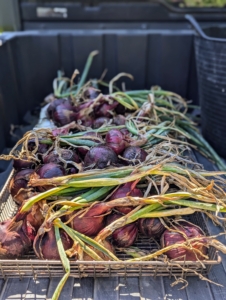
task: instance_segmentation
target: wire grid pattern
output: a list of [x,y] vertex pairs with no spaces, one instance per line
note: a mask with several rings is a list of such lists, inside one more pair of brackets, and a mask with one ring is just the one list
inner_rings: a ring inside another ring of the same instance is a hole
[[[185,278],[187,276],[194,276],[194,271],[204,275],[207,275],[210,270],[212,265],[219,264],[221,259],[216,250],[211,246],[208,253],[210,259],[202,262],[172,261],[169,263],[163,260],[158,259],[151,261],[125,262],[119,262],[105,261],[101,262],[93,261],[78,261],[72,260],[70,261],[71,269],[70,276],[77,278],[90,277],[123,277],[146,276],[169,276],[167,277],[178,276]],[[41,260],[36,257],[33,251],[19,259],[9,259],[0,260],[0,277],[4,279],[18,277],[20,278],[27,277],[39,278],[44,277],[58,277],[64,275],[64,270],[60,261],[56,260]],[[11,218],[16,212],[18,208],[9,193],[9,182],[13,175],[12,171],[7,181],[0,194],[0,221],[1,221]],[[150,252],[160,248],[159,242],[139,234],[138,238],[134,246],[142,250],[147,250]],[[196,213],[187,217],[187,219],[191,222],[201,227],[206,235],[210,235],[205,224],[205,221],[201,213]],[[117,257],[123,261],[132,257],[116,250]]]

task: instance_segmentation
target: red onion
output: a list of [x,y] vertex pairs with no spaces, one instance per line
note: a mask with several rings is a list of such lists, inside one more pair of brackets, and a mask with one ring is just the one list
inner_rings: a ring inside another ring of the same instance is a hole
[[26,193],[23,193],[23,190],[27,188],[27,185],[31,175],[34,173],[34,170],[29,169],[25,169],[25,170],[20,171],[11,179],[9,188],[12,196],[17,203],[20,204],[24,201],[26,197],[25,196]]
[[89,167],[101,169],[105,168],[110,165],[115,165],[118,163],[118,159],[115,153],[112,149],[107,146],[103,145],[99,145],[101,146],[96,146],[90,149],[87,153],[84,160],[84,165],[85,167]]
[[144,235],[145,235],[151,238],[160,238],[165,229],[165,228],[159,219],[160,218],[142,218],[144,219],[139,219],[138,224],[139,231]]
[[[45,144],[42,144],[40,139],[39,142],[38,148],[36,153],[41,154],[43,154],[47,152],[49,148],[49,145]],[[34,150],[36,146],[35,144],[35,140],[34,139],[30,139],[32,140],[29,140],[28,145],[28,149],[29,151],[33,151]]]
[[57,107],[58,106],[63,104],[64,106],[65,107],[70,110],[73,108],[72,103],[69,99],[55,99],[55,100],[51,102],[47,110],[48,115],[50,119],[52,119]]
[[73,108],[69,109],[66,105],[62,104],[61,104],[57,106],[55,112],[53,113],[52,120],[53,120],[55,125],[59,126],[63,126],[68,124],[76,120],[76,114],[73,110]]
[[113,123],[116,125],[120,126],[121,125],[125,125],[126,121],[126,118],[122,115],[116,115],[113,119]]
[[[56,241],[55,233],[54,228],[52,225],[50,229],[43,234],[39,235],[39,232],[36,236],[34,241],[33,246],[35,253],[40,259],[59,260],[60,258]],[[63,245],[65,251],[71,248],[73,244],[72,240],[69,238],[65,231],[61,230],[60,229],[60,234]]]
[[[81,136],[81,140],[83,136],[86,137],[88,136],[92,138],[89,139],[85,139],[88,140],[95,141],[96,143],[100,143],[101,137],[99,134],[93,131],[89,131],[91,132],[87,132]],[[81,154],[83,156],[85,156],[89,150],[85,149],[87,148],[82,147],[78,147],[77,149],[80,155]]]
[[75,214],[76,216],[72,219],[71,223],[71,227],[75,230],[86,235],[91,237],[96,235],[104,228],[105,224],[104,216],[110,209],[106,203],[101,203],[101,202],[94,205],[84,214],[84,212],[79,213],[79,214],[76,212],[70,215],[65,218],[70,219]]
[[106,117],[99,117],[101,118],[96,118],[98,119],[94,120],[93,124],[93,128],[96,129],[100,128],[102,125],[109,123],[110,119]]
[[55,151],[53,151],[49,153],[45,156],[43,156],[43,160],[44,164],[48,163],[63,164],[63,163],[60,159],[60,155],[58,154],[61,154],[61,158],[66,161],[70,162],[70,161],[78,163],[80,162],[80,160],[78,156],[75,152],[74,150],[64,149],[58,149],[58,153]]
[[16,220],[16,218],[12,219],[14,220],[7,220],[3,222],[0,223],[0,258],[11,259],[18,258],[27,253],[32,245],[30,237],[31,234],[32,236],[32,228],[28,229],[27,223],[26,219],[22,220]]
[[139,147],[133,146],[129,146],[131,147],[126,148],[124,152],[123,153],[122,157],[128,160],[124,162],[126,163],[124,164],[139,164],[141,162],[145,161],[146,158],[148,154],[147,152]]
[[40,167],[36,172],[40,177],[41,178],[51,178],[56,177],[63,176],[65,175],[65,171],[63,167],[54,163],[49,163]]
[[23,158],[25,159],[14,159],[13,161],[13,165],[14,169],[18,171],[24,169],[29,169],[35,166],[35,163],[31,161],[28,161],[27,158]]
[[83,93],[83,97],[86,99],[93,99],[98,98],[96,97],[100,94],[99,90],[98,90],[93,87],[89,87],[85,89]]
[[[111,196],[109,200],[113,200],[121,198],[128,196],[137,197],[143,197],[143,194],[141,190],[135,187],[135,186],[134,182],[129,182],[119,187]],[[124,214],[127,214],[134,209],[130,206],[126,207],[120,206],[122,207],[116,207],[115,209]]]
[[86,127],[92,127],[93,126],[93,122],[94,122],[92,118],[88,116],[84,116],[86,117],[83,117],[79,120],[81,120],[81,124]]
[[[107,240],[103,240],[102,243],[103,246],[108,250],[113,253],[114,253],[114,248],[112,244],[108,241]],[[98,254],[103,260],[108,261],[109,261],[109,257],[101,251],[98,250],[91,246],[89,247],[94,250],[96,254]],[[83,260],[86,261],[93,261],[93,258],[88,255],[88,254],[84,252],[84,255]]]
[[123,138],[123,135],[119,130],[115,129],[111,129],[106,135],[105,140],[107,144],[107,146],[111,148],[117,155],[119,154],[125,149],[126,145],[126,144]]
[[76,174],[78,173],[78,169],[74,167],[72,167],[66,170],[67,175]]
[[111,104],[107,103],[105,103],[101,105],[96,107],[94,111],[95,115],[95,116],[100,117],[105,117],[110,118],[114,115],[112,113],[115,108],[116,108],[118,104],[119,103],[115,101]]
[[125,128],[121,129],[120,128],[120,132],[123,134],[123,138],[126,142],[130,143],[131,141],[130,132]]
[[[119,247],[130,247],[135,241],[137,237],[138,231],[138,229],[136,223],[131,223],[115,230],[112,235],[112,238],[115,244]],[[111,224],[113,222],[118,219],[122,217],[122,215],[120,214],[112,214],[107,217],[107,225]]]
[[[199,227],[188,223],[183,222],[183,224],[182,225],[178,225],[172,228],[173,230],[177,230],[182,232],[188,239],[188,242],[190,238],[191,239],[201,237],[199,238],[202,238],[197,241],[191,241],[190,244],[194,249],[198,249],[201,253],[205,255],[207,253],[207,249],[205,245],[205,237],[203,233]],[[175,248],[170,250],[166,252],[166,254],[170,259],[174,259],[183,260],[185,259],[189,261],[196,261],[198,257],[198,259],[203,260],[204,258],[202,255],[195,251],[176,245]],[[172,231],[166,229],[161,238],[161,243],[162,247],[165,247],[170,246],[176,244],[185,242],[186,240],[182,234],[178,232]]]
[[31,211],[27,214],[26,219],[29,223],[36,231],[37,232],[40,226],[43,224],[44,218],[41,210],[42,210],[39,204],[39,203],[33,205]]

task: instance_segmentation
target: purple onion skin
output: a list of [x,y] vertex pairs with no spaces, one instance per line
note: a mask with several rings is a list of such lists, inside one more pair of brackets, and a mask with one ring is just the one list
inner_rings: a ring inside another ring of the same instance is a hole
[[[143,194],[141,190],[137,188],[133,187],[134,182],[129,182],[119,187],[111,196],[109,200],[113,200],[121,198],[128,196],[137,197],[143,197]],[[133,207],[131,206],[124,206],[126,207],[121,206],[114,208],[121,213],[126,214],[127,214],[133,210]]]
[[63,104],[64,106],[65,107],[69,109],[70,110],[71,110],[73,106],[72,107],[72,102],[68,99],[55,99],[55,100],[51,102],[47,110],[47,113],[50,119],[54,118],[53,117],[54,112],[56,111],[56,107]]
[[76,120],[76,114],[73,110],[73,106],[70,110],[67,106],[63,105],[65,104],[61,104],[57,106],[55,112],[53,113],[52,120],[53,120],[55,125],[58,126],[63,126],[68,124]]
[[[83,136],[88,136],[93,137],[95,142],[97,143],[101,143],[97,140],[99,139],[94,139],[97,138],[101,139],[101,137],[98,133],[91,131],[90,132],[86,132]],[[78,147],[77,150],[82,157],[86,157],[85,156],[89,150],[85,149],[87,148],[82,147]],[[92,140],[91,138],[90,140]],[[82,140],[82,137],[81,138]]]
[[[94,205],[88,210],[86,214],[82,213],[73,218],[71,222],[71,226],[73,229],[90,237],[95,236],[104,228],[105,224],[105,218],[104,214],[110,210],[110,209],[107,204],[108,203],[101,202]],[[68,217],[69,220],[73,214],[69,216]],[[82,217],[80,217],[81,215],[82,214]],[[77,214],[77,212],[74,213]]]
[[125,140],[126,137],[127,139],[130,133],[126,128],[122,128],[121,130],[120,128],[120,131],[123,135]]
[[65,169],[61,166],[54,163],[49,163],[42,166],[36,172],[40,177],[45,179],[47,178],[51,178],[55,177],[64,176],[65,174]]
[[0,258],[8,259],[12,259],[19,258],[29,251],[32,245],[32,242],[30,238],[29,239],[29,234],[26,219],[18,221],[18,222],[13,219],[14,220],[7,220],[3,222],[0,223]]
[[83,126],[92,128],[94,122],[92,118],[87,116],[85,117],[84,117],[80,119],[81,121],[81,123]]
[[[33,205],[31,211],[26,215],[26,219],[29,224],[35,229],[36,232],[36,234],[39,228],[43,223],[44,222],[44,218],[42,212],[42,207],[38,204],[40,203],[37,203]],[[34,237],[35,239],[35,236]]]
[[23,169],[29,169],[35,166],[35,163],[30,161],[18,159],[17,159],[13,161],[13,168],[18,171],[22,170]]
[[[49,145],[45,144],[42,144],[40,140],[39,143],[38,148],[36,153],[38,153],[43,154],[47,152],[49,148]],[[29,141],[28,144],[28,149],[29,151],[33,151],[34,150],[36,146],[35,144],[35,140],[33,139]]]
[[[75,151],[67,149],[62,149],[60,150],[61,156],[65,161],[72,161],[78,163],[80,162],[80,160],[78,156],[75,152]],[[63,164],[63,163],[60,159],[60,158],[59,154],[53,151],[44,156],[43,155],[43,160],[44,164],[51,163],[59,164]]]
[[71,227],[75,230],[90,237],[95,236],[103,229],[105,225],[104,216],[94,217],[85,217],[79,218],[79,216],[77,216],[73,219]]
[[126,148],[122,156],[128,160],[123,162],[127,165],[131,165],[138,164],[141,162],[144,162],[148,154],[147,152],[139,147],[135,146],[131,146],[127,148]]
[[113,123],[118,126],[123,125],[125,125],[126,121],[126,118],[122,115],[116,115],[113,119]]
[[100,93],[98,90],[92,87],[88,87],[83,93],[83,97],[86,99],[93,99],[97,98]]
[[[176,226],[172,229],[175,230],[175,229],[180,231],[187,236],[188,239],[191,239],[199,237],[203,237],[203,239],[200,239],[198,244],[196,241],[190,242],[192,247],[199,250],[202,254],[207,254],[207,249],[205,245],[205,237],[202,232],[197,226],[193,225],[186,223],[188,224],[183,224],[183,226]],[[171,259],[183,260],[185,259],[189,261],[196,261],[198,257],[198,259],[202,260],[205,258],[197,252],[181,247],[177,245],[175,248],[170,250],[164,253]],[[173,245],[177,243],[182,243],[186,241],[182,234],[178,232],[174,232],[167,229],[168,230],[165,230],[161,238],[161,247],[165,247]]]
[[113,150],[107,146],[103,145],[99,145],[101,146],[96,146],[90,149],[87,153],[84,159],[84,165],[87,169],[89,167],[94,168],[103,169],[110,165],[115,165],[118,163],[118,159],[117,156]]
[[[105,248],[111,252],[114,253],[114,248],[112,244],[108,241],[107,240],[103,240],[102,243]],[[105,254],[103,252],[99,251],[91,246],[89,247],[94,250],[103,260],[108,261],[109,261],[109,257]],[[83,260],[86,261],[94,261],[94,259],[88,255],[89,254],[84,253]]]
[[110,118],[105,117],[102,117],[95,119],[93,123],[93,128],[96,129],[100,128],[103,124],[105,124],[109,123],[110,119]]
[[76,174],[78,173],[78,169],[74,168],[76,167],[72,167],[66,170],[67,175]]
[[112,118],[112,116],[113,116],[111,112],[117,107],[118,103],[118,102],[114,101],[116,102],[112,102],[114,103],[112,104],[105,103],[97,107],[95,111],[95,116],[98,117],[103,117]]
[[[45,232],[43,235],[36,235],[33,245],[34,250],[39,259],[43,259],[56,260],[60,260],[60,257],[56,241],[55,232],[53,227],[51,227],[50,231]],[[61,238],[65,251],[71,248],[73,244],[72,240],[69,238],[65,231],[61,230],[60,231]]]
[[139,219],[138,224],[138,228],[139,230],[142,234],[151,238],[160,238],[162,234],[165,230],[165,228],[159,219],[160,218],[142,218],[144,219]]
[[115,129],[111,129],[106,135],[105,140],[108,147],[109,147],[118,155],[123,152],[126,146],[126,144],[123,138],[123,135],[119,130]]
[[21,171],[20,171],[16,174],[15,174],[10,183],[10,192],[13,197],[13,198],[17,195],[21,188],[22,189],[26,189],[27,187],[28,182],[31,175],[32,174],[34,173],[34,170],[30,169],[26,169]]
[[[124,247],[122,248],[130,247],[136,240],[138,232],[138,229],[136,223],[131,223],[115,230],[112,235],[112,238],[115,244],[119,247]],[[107,225],[111,224],[113,222],[118,219],[122,217],[122,215],[120,214],[112,214],[108,216],[107,217]]]

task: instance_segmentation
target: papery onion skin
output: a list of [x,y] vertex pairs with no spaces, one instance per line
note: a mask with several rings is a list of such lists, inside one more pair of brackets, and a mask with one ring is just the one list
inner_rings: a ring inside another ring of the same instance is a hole
[[77,212],[73,213],[70,215],[66,216],[67,220],[71,219],[74,213],[75,217],[71,220],[71,226],[73,229],[90,237],[95,236],[104,228],[105,224],[105,215],[110,209],[107,204],[108,203],[100,203],[102,202],[95,204],[90,208],[88,210],[85,214],[82,212],[78,214]]
[[118,159],[117,156],[113,150],[109,147],[105,145],[100,145],[92,148],[88,151],[84,159],[84,166],[87,168],[96,168],[101,169],[106,168],[106,167],[111,165],[115,165],[118,163]]
[[[41,259],[58,260],[60,260],[60,256],[59,254],[57,245],[56,240],[54,228],[55,227],[51,226],[50,230],[46,231],[45,233],[41,235],[37,234],[34,240],[33,247],[34,250],[36,255]],[[69,238],[65,231],[64,231],[60,229],[60,234],[64,249],[67,250],[71,248],[73,244],[72,240]]]
[[93,99],[97,98],[100,93],[101,92],[93,87],[89,87],[85,89],[83,93],[83,97],[86,99]]
[[[199,227],[186,223],[188,224],[179,225],[173,227],[173,230],[181,231],[181,232],[187,236],[188,240],[190,239],[197,238],[201,238],[197,241],[191,241],[190,244],[194,249],[198,249],[202,254],[206,255],[207,253],[207,248],[205,245],[205,237]],[[169,259],[183,260],[192,261],[203,260],[205,259],[202,255],[195,251],[176,245],[175,248],[165,252]],[[185,242],[186,240],[181,233],[173,231],[171,231],[167,229],[163,234],[161,238],[161,246],[164,247],[170,246],[176,244]],[[188,243],[187,246],[189,246]]]
[[97,107],[96,106],[95,112],[95,116],[98,117],[103,117],[112,118],[113,116],[113,110],[117,107],[118,103],[119,102],[114,101],[112,104],[106,103],[103,104]]
[[[43,154],[47,152],[49,148],[49,145],[42,143],[41,144],[41,140],[39,140],[39,143],[38,148],[36,153],[41,154]],[[35,139],[31,139],[30,141],[29,139],[28,145],[28,149],[29,151],[33,151],[34,150],[36,146],[35,141]]]
[[118,155],[123,152],[126,146],[126,144],[123,138],[123,135],[119,130],[115,129],[111,129],[106,135],[105,140],[108,147],[109,147]]
[[29,161],[25,158],[23,159],[14,159],[13,162],[13,168],[18,171],[25,169],[29,169],[35,166],[35,163],[31,161]]
[[26,193],[26,191],[22,191],[26,189],[27,189],[27,185],[30,177],[33,173],[34,175],[34,170],[30,169],[24,169],[15,174],[13,178],[11,179],[9,187],[10,193],[14,199],[18,204],[21,204],[26,197],[24,197]]
[[29,223],[36,231],[37,232],[39,228],[43,223],[44,219],[41,207],[39,204],[40,203],[37,203],[33,205],[30,212],[27,214],[26,219]]
[[65,108],[69,109],[70,111],[73,108],[72,103],[69,99],[55,99],[55,100],[51,102],[47,110],[47,113],[50,119],[54,118],[53,117],[53,115],[56,110],[57,106],[58,106],[63,104]]
[[[93,131],[89,131],[89,132],[84,133],[82,137],[81,136],[81,140],[83,136],[86,137],[88,136],[92,138],[89,139],[85,139],[88,140],[95,141],[96,143],[100,143],[101,137],[99,134]],[[82,157],[84,157],[87,153],[89,150],[81,146],[82,147],[78,147],[77,150]]]
[[[103,239],[102,244],[106,249],[114,254],[114,248],[112,244],[108,241]],[[94,248],[95,247],[90,246],[90,248],[94,250],[96,254],[98,254],[104,261],[108,261],[110,260],[108,256],[102,252]],[[86,261],[93,261],[95,260],[86,253],[84,253],[84,255],[83,260]]]
[[[113,193],[109,199],[109,200],[113,200],[122,198],[127,196],[136,197],[143,197],[143,192],[139,189],[134,186],[133,188],[134,182],[129,182],[121,186]],[[127,214],[134,209],[133,208],[132,206],[120,206],[114,208],[121,213],[126,214]]]
[[159,218],[143,218],[138,220],[138,226],[139,230],[142,234],[151,238],[160,238],[165,229],[164,225],[162,224]]
[[40,167],[36,172],[40,177],[40,178],[44,178],[42,179],[57,177],[66,175],[65,174],[65,169],[61,166],[54,163],[47,163]]
[[125,125],[126,121],[126,118],[122,115],[116,115],[113,119],[113,123],[118,126],[123,125]]
[[75,152],[75,151],[67,149],[59,149],[59,152],[53,151],[44,156],[43,155],[43,160],[44,164],[51,163],[59,164],[63,164],[62,160],[59,159],[61,158],[66,161],[70,161],[78,163],[80,162],[80,160],[78,156]]
[[68,124],[76,120],[76,114],[73,110],[73,108],[70,109],[65,106],[64,104],[61,104],[57,106],[55,112],[53,113],[52,120],[53,120],[55,125],[58,126],[63,126]]
[[13,220],[7,220],[0,223],[0,258],[8,259],[12,259],[19,258],[28,252],[32,245],[32,241],[29,237],[29,231],[28,233],[27,223],[26,219],[17,221]]
[[96,119],[95,119],[93,123],[93,128],[96,129],[100,128],[101,126],[105,124],[105,125],[109,123],[110,122],[110,118],[105,117],[101,117]]
[[148,154],[147,152],[139,147],[135,146],[131,146],[127,148],[126,148],[124,152],[123,153],[122,157],[126,159],[127,160],[123,162],[128,165],[130,164],[135,165],[133,164],[138,164],[145,161]]
[[[112,238],[115,244],[119,247],[124,247],[122,248],[130,247],[135,242],[137,238],[138,230],[136,223],[136,222],[124,226],[117,229],[112,233]],[[106,220],[107,225],[111,224],[113,222],[118,219],[122,217],[122,215],[117,213],[116,213],[108,216],[107,217],[107,222]]]

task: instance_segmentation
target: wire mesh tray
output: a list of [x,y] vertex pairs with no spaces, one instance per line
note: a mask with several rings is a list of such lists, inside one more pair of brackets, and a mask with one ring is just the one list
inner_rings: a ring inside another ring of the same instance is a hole
[[[179,276],[184,278],[187,276],[194,276],[196,272],[205,276],[210,270],[212,266],[221,263],[221,258],[216,250],[211,246],[208,251],[209,260],[205,260],[201,262],[187,261],[171,261],[170,263],[159,259],[151,261],[125,262],[118,262],[106,261],[102,262],[90,261],[75,261],[71,260],[71,272],[70,276],[78,278],[87,277],[113,277],[118,276],[123,277],[146,276]],[[65,273],[60,260],[41,260],[36,257],[33,251],[32,251],[20,259],[0,260],[0,277],[6,278],[17,277],[29,277],[33,276],[34,278],[41,277],[57,277],[61,276]],[[12,217],[16,212],[18,207],[9,193],[8,189],[10,180],[13,174],[12,171],[0,194],[0,221],[2,221]],[[151,251],[158,248],[158,243],[151,239],[141,235],[138,238],[134,245],[142,250],[146,250]],[[188,220],[202,228],[206,235],[210,235],[205,224],[205,221],[201,213],[196,213],[189,216]],[[122,261],[132,257],[118,252],[117,255]]]

